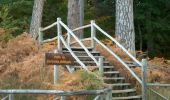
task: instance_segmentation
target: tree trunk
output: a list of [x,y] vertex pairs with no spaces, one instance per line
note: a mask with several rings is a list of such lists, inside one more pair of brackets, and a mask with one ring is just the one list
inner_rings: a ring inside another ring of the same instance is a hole
[[151,8],[150,4],[151,6],[151,1],[150,0],[146,0],[147,5],[148,3],[148,8],[146,14],[146,25],[144,26],[146,26],[147,40],[147,47],[148,55],[151,57],[153,57],[153,52],[155,52],[154,45],[154,37],[151,33],[153,32],[151,21],[151,16],[152,18],[151,13]]
[[32,17],[30,28],[30,33],[33,38],[37,40],[39,31],[40,26],[41,28],[42,17],[44,2],[46,0],[34,0],[34,4],[33,8]]
[[[83,25],[84,17],[84,0],[68,0],[68,15],[67,20],[68,26],[70,29],[74,29]],[[79,31],[75,32],[76,36],[81,39],[83,38],[83,31]]]
[[116,0],[116,33],[115,31],[116,35],[116,38],[129,52],[135,56],[135,38],[134,25],[133,10],[133,0]]
[[140,26],[138,23],[138,28],[140,41],[140,48],[139,46],[140,50],[141,51],[142,51],[143,45],[143,38]]

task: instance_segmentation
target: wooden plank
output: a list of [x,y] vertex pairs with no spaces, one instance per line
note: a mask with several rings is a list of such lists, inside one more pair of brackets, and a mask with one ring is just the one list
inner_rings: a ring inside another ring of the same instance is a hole
[[109,88],[105,88],[107,89],[99,90],[85,90],[73,91],[69,91],[55,90],[44,90],[36,89],[38,90],[34,89],[35,90],[29,89],[12,89],[4,90],[0,90],[0,94],[52,94],[64,96],[67,95],[99,95],[105,93],[110,90],[112,89]]
[[111,99],[116,100],[129,100],[141,98],[140,94],[139,96],[134,96],[122,97],[114,97]]
[[46,53],[45,56],[45,63],[48,65],[73,65],[74,63],[74,59],[70,54],[66,54],[52,53]]
[[113,90],[112,93],[123,93],[134,92],[137,90],[135,89],[126,89],[124,90]]

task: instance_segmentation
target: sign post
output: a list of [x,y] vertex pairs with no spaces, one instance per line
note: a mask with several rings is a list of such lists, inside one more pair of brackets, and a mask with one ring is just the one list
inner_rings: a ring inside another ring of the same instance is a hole
[[54,65],[54,84],[56,84],[58,82],[59,78],[59,65]]
[[57,50],[55,50],[54,53],[46,53],[45,56],[46,59],[45,62],[47,65],[54,65],[54,84],[56,84],[58,82],[59,78],[59,66],[62,65],[73,65],[74,63],[74,58],[69,54],[62,54],[57,52]]
[[[54,65],[54,84],[58,83],[59,77],[59,65]],[[57,50],[55,50],[54,53],[57,53]]]

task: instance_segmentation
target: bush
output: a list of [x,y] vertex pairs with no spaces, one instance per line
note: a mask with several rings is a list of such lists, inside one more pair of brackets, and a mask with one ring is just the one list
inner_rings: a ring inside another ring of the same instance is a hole
[[11,35],[13,34],[8,33],[6,34],[4,34],[0,36],[0,42],[5,42],[6,44],[9,40],[15,38]]
[[89,74],[89,73],[85,71],[81,71],[81,84],[82,82],[83,86],[86,86],[85,89],[90,90],[97,89],[101,89],[103,84],[102,80],[97,79],[97,77],[92,74]]

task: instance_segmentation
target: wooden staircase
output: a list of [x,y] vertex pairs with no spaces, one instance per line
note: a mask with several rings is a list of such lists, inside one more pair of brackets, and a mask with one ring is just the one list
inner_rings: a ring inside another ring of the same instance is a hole
[[[105,57],[104,60],[104,64],[103,62],[104,68],[104,72],[103,79],[105,83],[109,86],[112,86],[113,89],[112,94],[112,99],[115,100],[142,100],[141,97],[141,95],[137,95],[136,93],[136,89],[129,83],[128,84],[125,80],[125,77],[122,76],[120,72],[115,69],[114,66],[113,67]],[[72,50],[81,61],[87,66],[96,67],[96,65],[94,61],[90,58],[84,50],[85,49],[79,48],[74,47],[76,48],[71,48]],[[101,57],[100,53],[96,51],[92,51],[92,48],[88,48],[88,49],[92,55],[97,59],[95,60],[99,60],[100,56]],[[64,54],[68,54],[70,52],[65,48],[63,48],[63,52]],[[75,69],[81,68],[78,66],[80,66],[79,63],[75,62],[75,67],[74,65]]]

